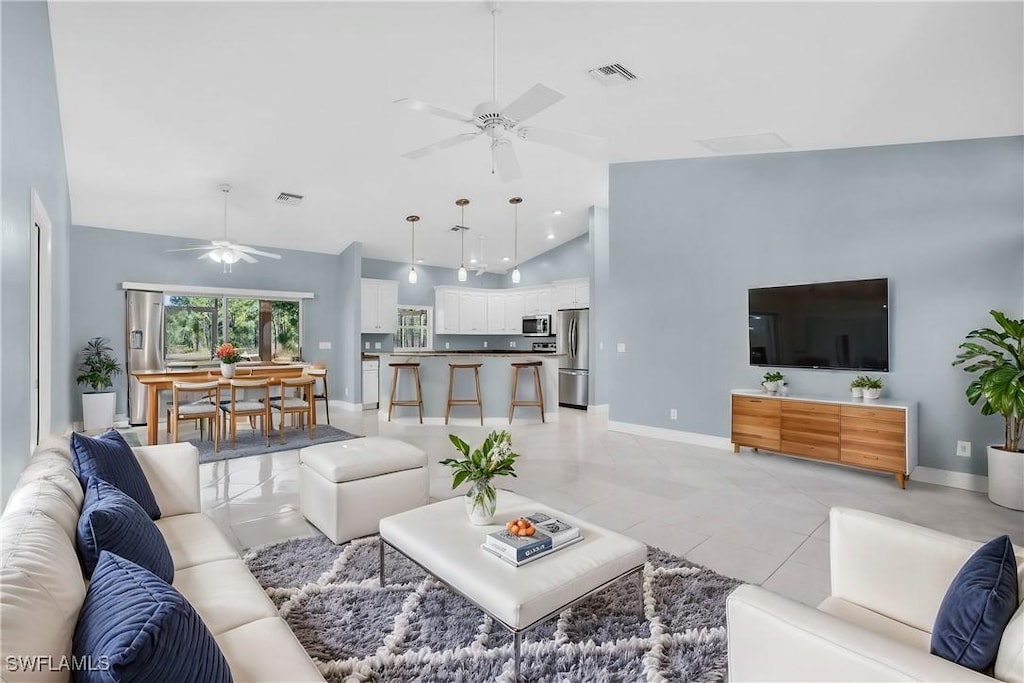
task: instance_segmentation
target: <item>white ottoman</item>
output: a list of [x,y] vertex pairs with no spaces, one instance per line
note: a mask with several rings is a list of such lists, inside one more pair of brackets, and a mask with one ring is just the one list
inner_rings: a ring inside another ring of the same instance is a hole
[[428,501],[429,484],[426,452],[405,442],[385,437],[368,437],[311,446],[300,450],[300,509],[304,517],[335,543],[340,544],[357,537],[378,533],[379,519],[425,505]]

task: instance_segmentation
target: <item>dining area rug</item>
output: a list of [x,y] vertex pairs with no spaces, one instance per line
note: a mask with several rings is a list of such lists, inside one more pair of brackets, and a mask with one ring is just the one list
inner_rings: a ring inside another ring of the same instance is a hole
[[201,440],[198,435],[188,440],[199,450],[199,460],[200,464],[251,456],[268,454],[281,451],[299,449],[318,444],[361,438],[360,436],[328,425],[316,425],[314,437],[310,440],[307,429],[286,428],[285,443],[281,444],[279,431],[271,432],[269,447],[266,438],[260,431],[243,428],[239,425],[236,445],[232,446],[230,435],[221,439],[219,452],[214,452],[214,445],[209,436]]
[[[378,536],[360,538],[338,547],[322,535],[284,541],[250,550],[243,559],[328,682],[422,681],[460,683],[472,681],[512,682],[512,646],[509,634],[479,609],[397,553],[388,554],[388,585],[379,586]],[[638,615],[637,581],[622,580],[524,635],[522,680],[607,682],[634,681],[723,681],[727,679],[726,597],[740,582],[650,546],[643,581],[645,616]]]

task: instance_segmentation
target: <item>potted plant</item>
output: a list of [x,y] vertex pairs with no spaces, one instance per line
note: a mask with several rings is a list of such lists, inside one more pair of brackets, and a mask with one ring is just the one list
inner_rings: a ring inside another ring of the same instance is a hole
[[982,328],[968,332],[953,365],[966,364],[964,371],[977,375],[966,388],[966,398],[971,405],[979,405],[982,415],[1001,415],[1005,423],[1003,444],[987,446],[989,497],[996,504],[1016,510],[1024,510],[1024,455],[1021,450],[1024,427],[1024,320],[1015,320],[996,310],[991,310],[990,314],[1000,329]]
[[863,398],[866,400],[874,400],[879,398],[884,384],[881,378],[868,376],[864,376],[863,379],[862,386]]
[[471,451],[470,446],[455,434],[449,435],[450,440],[463,457],[459,459],[449,458],[439,462],[452,468],[453,476],[453,490],[466,481],[472,482],[465,498],[466,510],[472,525],[484,525],[492,523],[496,507],[496,492],[492,483],[493,477],[509,475],[515,478],[514,463],[519,456],[512,451],[512,441],[510,433],[506,431],[492,431],[486,438],[481,447]]
[[93,337],[79,353],[81,360],[76,381],[80,385],[86,385],[91,389],[82,393],[83,421],[83,431],[96,431],[110,428],[114,421],[116,393],[108,391],[112,386],[112,377],[122,373],[122,368],[113,355],[113,350],[106,339],[101,337]]
[[235,375],[235,364],[242,360],[242,356],[238,352],[232,344],[225,342],[217,347],[215,354],[220,361],[220,367],[221,375],[226,378],[233,378]]
[[775,371],[770,371],[765,373],[763,377],[762,386],[767,392],[772,393],[777,392],[784,379],[784,375],[782,373]]
[[857,376],[850,384],[851,393],[853,398],[862,398],[863,396],[864,383],[868,378],[865,376]]

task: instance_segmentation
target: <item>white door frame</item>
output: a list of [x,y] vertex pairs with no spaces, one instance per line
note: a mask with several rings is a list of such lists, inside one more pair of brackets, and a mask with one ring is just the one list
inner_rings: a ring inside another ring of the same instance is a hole
[[[31,445],[35,447],[38,438],[49,434],[51,430],[52,352],[53,329],[52,268],[52,223],[38,193],[33,189],[31,193],[30,251],[30,313],[29,336],[30,362],[30,415]],[[35,429],[38,423],[38,435]]]

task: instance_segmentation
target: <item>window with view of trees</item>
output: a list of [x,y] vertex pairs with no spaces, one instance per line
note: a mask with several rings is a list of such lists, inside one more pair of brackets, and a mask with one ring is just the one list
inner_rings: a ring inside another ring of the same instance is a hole
[[397,314],[398,318],[397,330],[394,336],[394,345],[396,350],[428,350],[432,348],[432,307],[399,307]]
[[301,357],[301,306],[299,301],[266,300],[251,298],[169,295],[165,299],[165,354],[169,365],[184,365],[212,362],[215,347],[223,341],[232,343],[246,360],[295,360]]

